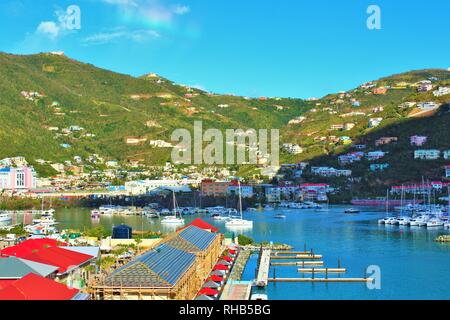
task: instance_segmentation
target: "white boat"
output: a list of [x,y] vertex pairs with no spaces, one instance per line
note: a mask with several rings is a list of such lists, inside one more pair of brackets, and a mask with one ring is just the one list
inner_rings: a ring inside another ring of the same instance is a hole
[[96,220],[100,219],[100,215],[101,215],[99,210],[92,210],[91,213],[91,219]]
[[440,219],[436,217],[434,217],[427,221],[426,226],[427,228],[438,227],[444,227],[444,222]]
[[254,294],[252,295],[250,300],[255,301],[265,301],[269,300],[268,297],[268,295],[264,294]]
[[285,219],[286,217],[286,215],[280,214],[276,214],[274,217],[274,218],[279,219]]
[[274,209],[274,207],[270,205],[265,205],[264,207],[264,211],[273,211]]
[[410,223],[411,218],[407,217],[401,217],[397,219],[397,220],[399,224],[399,225],[404,226],[408,226]]
[[304,209],[304,205],[302,203],[292,202],[290,203],[289,203],[288,207],[291,209]]
[[3,214],[5,213],[1,214],[0,215],[0,222],[7,222],[12,221],[12,217],[8,214]]
[[398,222],[397,218],[391,217],[389,219],[388,217],[385,223],[385,224],[392,225],[397,225],[399,224],[399,220]]
[[242,205],[242,201],[241,186],[240,181],[238,182],[239,192],[239,204],[240,218],[235,217],[230,220],[226,222],[226,227],[229,228],[253,228],[253,221],[243,219]]
[[378,220],[378,224],[387,224],[387,222],[389,218],[383,218]]
[[413,217],[410,221],[410,226],[426,226],[427,223],[429,219],[429,217],[425,215],[421,215],[421,216],[414,218]]
[[[178,210],[175,194],[175,192],[173,192],[173,202],[174,206],[173,213],[175,215],[171,216],[167,216],[162,219],[161,224],[168,225],[183,225],[185,224],[185,220],[182,218],[181,211]],[[178,218],[177,213],[179,213],[179,217]]]
[[360,213],[360,210],[353,208],[349,208],[348,210],[347,208],[344,212],[347,214],[355,214]]
[[450,222],[448,222],[444,224],[445,229],[446,228],[450,228]]

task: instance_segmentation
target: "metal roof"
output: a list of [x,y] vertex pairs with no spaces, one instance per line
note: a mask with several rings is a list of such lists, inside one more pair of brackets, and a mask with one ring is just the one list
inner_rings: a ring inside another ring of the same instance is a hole
[[51,274],[58,270],[58,267],[18,258],[14,257],[7,257],[9,258],[0,259],[0,279],[19,279],[29,274],[29,273],[33,273],[41,276],[46,277]]
[[111,286],[134,287],[165,287],[169,288],[175,286],[179,280],[188,270],[194,263],[196,258],[195,254],[188,253],[164,244],[148,252],[139,257],[135,260],[114,272],[114,273],[107,277],[104,285]]
[[191,243],[200,249],[203,250],[207,249],[210,245],[216,238],[219,235],[204,230],[199,228],[195,226],[190,226],[180,232],[179,236],[185,240]]

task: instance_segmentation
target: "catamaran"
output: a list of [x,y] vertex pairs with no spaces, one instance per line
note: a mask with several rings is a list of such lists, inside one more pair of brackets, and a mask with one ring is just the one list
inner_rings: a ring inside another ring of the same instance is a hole
[[[175,192],[173,192],[173,202],[174,206],[173,211],[174,216],[166,216],[161,222],[161,224],[179,225],[183,225],[185,222],[186,221],[182,218],[181,211],[178,210],[177,202],[176,201]],[[180,217],[178,218],[177,214],[179,211]]]
[[242,201],[242,197],[241,186],[240,181],[238,182],[239,196],[239,204],[240,218],[235,217],[230,220],[226,222],[226,227],[229,228],[252,228],[253,226],[253,221],[243,219]]

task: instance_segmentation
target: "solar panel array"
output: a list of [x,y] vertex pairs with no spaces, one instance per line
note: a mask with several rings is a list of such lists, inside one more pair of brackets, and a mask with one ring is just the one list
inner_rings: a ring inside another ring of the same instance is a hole
[[194,226],[190,226],[185,229],[179,233],[179,236],[197,247],[202,250],[206,250],[216,238],[218,235],[214,233],[209,232]]
[[163,244],[155,249],[146,253],[127,265],[117,270],[106,279],[105,284],[110,286],[137,287],[170,287],[176,285],[179,280],[194,263],[196,258],[195,254],[188,253],[177,249],[168,245]]

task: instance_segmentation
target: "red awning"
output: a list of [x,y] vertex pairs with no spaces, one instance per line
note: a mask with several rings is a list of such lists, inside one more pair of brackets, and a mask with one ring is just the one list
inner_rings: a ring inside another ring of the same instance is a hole
[[237,254],[236,253],[236,251],[234,250],[229,250],[229,253],[233,255]]
[[181,228],[178,230],[176,231],[181,231],[185,229],[190,226],[194,226],[199,228],[210,232],[215,233],[219,231],[219,229],[209,224],[201,219],[197,218],[188,225],[185,227]]
[[215,275],[211,276],[208,280],[210,280],[214,282],[218,282],[220,283],[224,281],[223,277]]
[[228,256],[224,256],[220,259],[222,259],[228,262],[233,262],[234,261],[233,258],[232,258]]
[[219,291],[211,288],[204,288],[197,294],[200,295],[215,296],[219,294]]
[[31,273],[21,279],[16,281],[0,291],[0,300],[70,300],[80,291],[75,289],[69,289],[66,285],[58,283],[52,280]]
[[219,264],[215,266],[213,270],[221,270],[225,271],[228,270],[228,266],[222,265],[223,264]]

